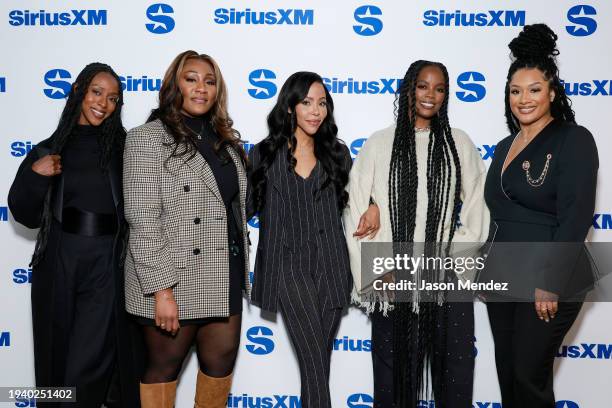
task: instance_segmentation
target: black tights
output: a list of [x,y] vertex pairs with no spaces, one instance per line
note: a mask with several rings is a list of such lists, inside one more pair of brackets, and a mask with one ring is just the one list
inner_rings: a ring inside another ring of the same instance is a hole
[[184,360],[195,341],[200,370],[207,375],[213,377],[225,377],[232,373],[234,366],[239,346],[241,323],[241,315],[237,314],[226,318],[212,318],[202,325],[190,325],[182,326],[174,337],[153,326],[143,326],[144,337],[147,350],[147,367],[142,382],[148,384],[170,382],[176,380],[180,372]]

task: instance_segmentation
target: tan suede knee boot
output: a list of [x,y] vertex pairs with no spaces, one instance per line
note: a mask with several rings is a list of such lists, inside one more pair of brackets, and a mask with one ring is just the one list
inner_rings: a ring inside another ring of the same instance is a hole
[[140,390],[141,408],[174,408],[177,382],[176,380],[172,382],[147,384],[140,383]]
[[231,374],[226,377],[219,378],[207,376],[199,370],[197,377],[195,400],[194,408],[225,408],[227,405],[227,400],[231,387],[233,374]]

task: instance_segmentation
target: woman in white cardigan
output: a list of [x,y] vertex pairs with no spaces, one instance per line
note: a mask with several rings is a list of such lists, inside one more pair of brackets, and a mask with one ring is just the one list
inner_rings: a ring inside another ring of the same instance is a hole
[[[347,232],[355,229],[360,217],[373,199],[380,209],[380,230],[373,242],[438,242],[444,251],[450,250],[450,242],[474,243],[484,242],[488,233],[489,215],[482,196],[486,170],[476,147],[463,131],[450,128],[447,113],[449,90],[448,73],[443,64],[418,60],[409,67],[396,99],[396,124],[376,132],[366,141],[353,165],[348,186],[349,204],[343,216]],[[474,359],[473,350],[473,303],[427,302],[413,299],[413,303],[390,302],[387,294],[373,289],[372,281],[361,267],[361,241],[347,235],[350,259],[355,285],[352,299],[372,313],[372,349],[374,376],[374,407],[415,406],[417,401],[431,396],[422,381],[424,370],[430,369],[436,405],[447,407],[471,407]]]

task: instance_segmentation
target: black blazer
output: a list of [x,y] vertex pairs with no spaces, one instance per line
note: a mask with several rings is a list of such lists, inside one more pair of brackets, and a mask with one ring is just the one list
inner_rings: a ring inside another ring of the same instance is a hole
[[[592,224],[595,204],[598,164],[599,165],[597,148],[591,133],[583,127],[559,120],[552,120],[541,132],[507,167],[502,176],[502,167],[516,135],[511,135],[498,143],[487,177],[485,188],[485,199],[491,214],[492,226],[490,239],[494,242],[487,261],[484,277],[493,277],[513,283],[513,297],[532,299],[534,288],[540,288],[567,297],[572,297],[590,287],[593,282],[593,274],[584,245],[584,241]],[[503,242],[513,242],[509,246]]]
[[[279,279],[282,274],[289,273],[282,268],[288,258],[301,257],[301,249],[297,243],[301,240],[293,235],[291,212],[289,202],[298,198],[291,193],[289,183],[286,182],[290,169],[286,160],[288,147],[284,146],[278,152],[266,174],[267,180],[264,209],[259,215],[260,227],[253,282],[252,301],[264,310],[276,312],[277,308]],[[316,235],[317,249],[317,260],[325,278],[324,291],[329,298],[330,307],[343,307],[349,303],[352,284],[348,255],[340,211],[338,207],[335,190],[331,183],[320,190],[328,176],[319,162],[313,171],[320,172],[315,182],[319,183],[319,191],[315,200],[316,221],[310,230]],[[249,151],[250,169],[256,169],[260,163],[259,143]],[[345,147],[345,160],[347,172],[352,162],[349,151]]]

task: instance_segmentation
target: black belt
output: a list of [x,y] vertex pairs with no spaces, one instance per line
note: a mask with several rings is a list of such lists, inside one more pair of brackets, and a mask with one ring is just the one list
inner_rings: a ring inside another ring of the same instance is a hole
[[117,218],[115,214],[101,214],[82,210],[72,207],[62,209],[62,231],[79,235],[92,237],[97,236],[112,235],[116,233],[118,228],[117,222]]

